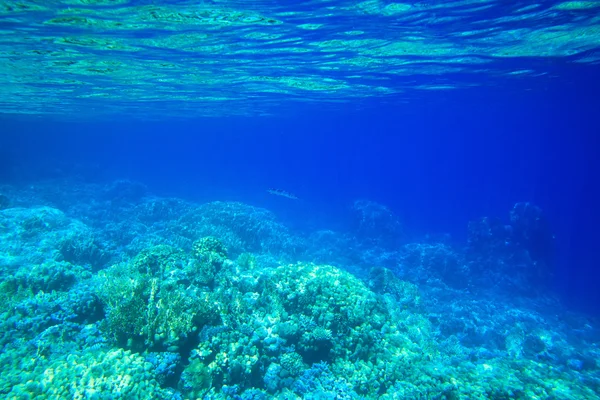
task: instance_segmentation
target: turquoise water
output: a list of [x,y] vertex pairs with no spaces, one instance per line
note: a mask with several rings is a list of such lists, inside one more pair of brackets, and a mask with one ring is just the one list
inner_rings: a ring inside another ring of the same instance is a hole
[[539,86],[541,77],[550,77],[561,62],[598,64],[599,4],[594,1],[507,2],[494,0],[399,2],[376,0],[360,1],[83,1],[66,1],[3,1],[0,5],[0,54],[3,60],[1,78],[4,112],[74,119],[92,118],[117,114],[149,119],[244,115],[280,115],[304,104],[330,108],[345,103],[361,110],[373,98],[380,104],[402,104],[435,93],[484,86],[500,86],[529,79],[528,85]]
[[0,0],[0,399],[333,399],[559,400],[600,399],[600,275],[598,271],[600,148],[597,119],[600,102],[600,3],[595,1],[502,2],[498,1],[254,1]]

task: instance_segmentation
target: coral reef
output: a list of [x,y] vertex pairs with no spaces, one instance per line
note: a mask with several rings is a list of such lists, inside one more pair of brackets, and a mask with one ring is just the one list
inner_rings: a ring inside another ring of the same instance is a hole
[[[397,219],[383,206],[368,202],[357,202],[361,224],[352,232],[318,231],[303,236],[281,225],[269,211],[238,203],[215,202],[202,205],[150,196],[142,185],[123,181],[104,186],[81,186],[71,197],[49,185],[45,196],[32,194],[31,189],[7,188],[13,206],[0,211],[0,397],[12,399],[96,398],[215,399],[416,399],[420,398],[463,399],[557,398],[596,399],[600,386],[598,341],[600,333],[594,321],[569,312],[545,291],[551,268],[553,238],[539,208],[523,202],[514,206],[507,223],[489,217],[470,223],[467,248],[454,247],[446,240],[402,241]],[[65,211],[55,208],[68,203]]]
[[107,261],[109,257],[95,238],[93,230],[79,221],[68,217],[61,211],[51,207],[35,207],[29,208],[15,207],[0,211],[0,259],[4,258],[8,260],[7,264],[16,264],[24,266],[32,266],[49,260],[64,261],[74,264],[85,264],[95,267],[100,267]]
[[[328,362],[332,371],[345,377],[347,385],[361,395],[374,396],[385,392],[391,381],[403,377],[403,369],[407,364],[416,362],[426,356],[428,348],[432,358],[436,348],[427,333],[430,329],[426,318],[413,313],[410,318],[413,325],[409,328],[405,323],[408,311],[418,300],[406,300],[402,308],[391,298],[380,297],[371,291],[359,280],[350,274],[332,266],[309,264],[293,264],[271,269],[256,268],[248,270],[236,269],[237,279],[227,278],[227,284],[217,286],[219,302],[229,305],[226,329],[213,330],[202,336],[197,348],[193,351],[190,366],[196,369],[200,368],[197,359],[202,361],[211,384],[203,394],[228,386],[244,390],[251,387],[263,388],[267,393],[275,394],[292,387],[312,363]],[[416,290],[399,290],[406,297],[417,296]],[[394,354],[402,352],[402,360],[394,359]],[[388,363],[386,372],[378,371],[380,367]],[[420,335],[414,335],[411,330],[421,329]],[[194,386],[186,382],[181,387]]]

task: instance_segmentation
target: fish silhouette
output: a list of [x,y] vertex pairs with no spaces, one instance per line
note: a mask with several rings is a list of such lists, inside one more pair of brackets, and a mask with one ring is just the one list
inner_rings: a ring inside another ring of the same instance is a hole
[[298,200],[298,197],[295,195],[289,192],[283,190],[277,189],[269,189],[266,191],[270,194],[287,198],[289,199]]

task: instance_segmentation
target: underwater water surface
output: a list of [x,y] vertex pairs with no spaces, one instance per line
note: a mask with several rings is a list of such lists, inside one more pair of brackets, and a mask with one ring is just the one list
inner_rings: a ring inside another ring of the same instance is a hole
[[0,1],[0,399],[555,399],[600,399],[600,330],[599,213],[600,1],[563,1],[209,0],[203,1],[49,0]]
[[83,118],[120,114],[148,119],[281,114],[283,110],[307,104],[334,106],[377,98],[378,104],[401,103],[428,93],[481,86],[501,86],[507,82],[552,74],[561,61],[584,64],[598,64],[599,7],[596,1],[504,1],[482,0],[395,2],[379,0],[249,1],[224,0],[204,1],[100,1],[68,0],[34,1],[21,0],[0,2],[0,36],[2,107],[5,112]]

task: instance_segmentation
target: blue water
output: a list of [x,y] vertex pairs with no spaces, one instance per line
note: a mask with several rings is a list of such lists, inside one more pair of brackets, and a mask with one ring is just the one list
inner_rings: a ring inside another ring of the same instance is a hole
[[[600,21],[596,2],[546,2],[508,6],[491,2],[407,3],[400,12],[392,2],[309,1],[279,2],[210,2],[197,6],[182,2],[126,2],[106,6],[62,1],[43,10],[14,11],[16,2],[0,2],[1,51],[0,158],[0,253],[3,295],[1,370],[23,369],[1,380],[0,398],[71,398],[78,393],[102,393],[100,398],[439,398],[600,399],[598,229],[600,218],[598,111],[600,107]],[[217,304],[219,317],[197,317],[177,333],[177,339],[161,337],[159,322],[146,337],[117,321],[119,313],[134,318],[113,301],[124,287],[109,284],[124,277],[154,284],[139,292],[142,304],[182,311],[175,297],[185,289],[188,314],[206,294]],[[345,320],[343,300],[348,297],[379,305],[360,331],[351,321],[339,325],[321,317],[329,311],[334,321]],[[60,14],[140,24],[124,28],[52,20]],[[300,308],[303,286],[329,296],[322,307],[317,295]],[[93,365],[106,363],[106,356],[120,359],[113,372],[91,370]],[[143,40],[165,40],[172,34],[204,35],[158,45]],[[384,47],[411,37],[405,56]],[[135,378],[119,393],[118,367]],[[102,39],[137,48],[133,51],[88,42]],[[215,10],[204,22],[180,22],[181,16],[196,16]],[[181,13],[150,19],[151,7]],[[245,9],[246,19],[224,15],[224,10]],[[82,376],[59,373],[80,363]],[[105,387],[87,381],[88,369]],[[278,23],[258,21],[254,13],[268,16]],[[228,249],[202,241],[209,235]],[[366,338],[394,349],[386,353]],[[80,244],[65,249],[65,236]],[[374,379],[383,364],[393,369]],[[293,198],[267,192],[270,188],[291,194]],[[355,48],[347,37],[366,40]],[[301,333],[283,333],[297,323]],[[139,381],[154,381],[146,392]]]

